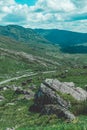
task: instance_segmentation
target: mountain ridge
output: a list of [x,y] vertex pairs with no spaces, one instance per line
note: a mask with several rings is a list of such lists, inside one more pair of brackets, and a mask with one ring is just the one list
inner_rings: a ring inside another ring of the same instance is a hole
[[53,43],[58,44],[61,46],[68,46],[78,44],[87,42],[87,33],[82,33],[69,31],[65,30],[53,29],[35,29],[36,32],[40,35],[47,39],[49,41]]
[[9,37],[21,42],[28,43],[32,42],[39,43],[44,43],[49,44],[47,43],[54,44],[59,44],[61,46],[68,46],[80,44],[85,43],[87,42],[87,33],[76,32],[64,30],[54,29],[37,29],[25,28],[21,26],[17,25],[9,25],[5,26],[0,26],[0,35],[3,36],[1,35]]
[[39,42],[43,43],[48,42],[45,38],[42,37],[38,34],[32,29],[28,28],[25,28],[21,26],[17,25],[9,25],[5,26],[0,26],[0,36],[6,36],[16,40],[17,41],[27,43],[34,42],[38,43]]

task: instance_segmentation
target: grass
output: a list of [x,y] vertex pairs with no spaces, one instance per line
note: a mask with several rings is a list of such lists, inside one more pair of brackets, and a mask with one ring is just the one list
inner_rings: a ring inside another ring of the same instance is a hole
[[[33,101],[32,100],[28,101],[24,99],[18,99],[19,95],[15,95],[14,92],[10,91],[6,91],[8,92],[5,92],[6,103],[2,104],[0,108],[0,118],[1,116],[0,123],[0,130],[4,130],[8,127],[9,128],[16,127],[16,130],[37,130],[35,129],[40,130],[56,130],[54,129],[62,130],[74,130],[72,129],[79,130],[86,130],[87,128],[87,116],[79,116],[77,120],[71,123],[68,123],[59,119],[54,115],[52,115],[48,116],[48,115],[41,116],[40,117],[38,113],[31,113],[29,110],[29,105],[30,107],[33,103]],[[12,106],[11,103],[14,103]],[[8,102],[9,100],[10,104]]]
[[70,68],[68,72],[65,77],[66,78],[60,78],[59,77],[60,81],[67,82],[73,82],[77,85],[76,86],[80,87],[85,88],[85,86],[87,83],[87,79],[86,75],[87,73],[87,69],[79,68],[75,69],[77,68],[71,68],[71,70]]
[[[29,127],[19,128],[16,130],[58,130],[56,129],[61,130],[74,130],[72,129],[77,130],[87,130],[87,126],[84,125],[79,122],[80,123],[74,123],[76,124],[72,123],[73,124],[61,123],[60,121],[60,123],[52,125],[47,125],[43,127],[43,126],[34,127],[30,127],[29,125]],[[80,119],[80,121],[81,121],[81,120]]]
[[[41,83],[44,79],[49,78],[56,78],[61,81],[64,82],[74,82],[76,85],[81,87],[85,89],[85,85],[87,85],[87,69],[83,69],[83,66],[87,64],[87,54],[82,55],[80,54],[75,54],[77,55],[71,54],[64,54],[59,51],[59,47],[56,45],[45,45],[40,43],[36,44],[33,42],[25,45],[24,43],[19,43],[15,41],[8,38],[5,39],[3,36],[2,40],[0,37],[0,47],[6,49],[8,49],[16,51],[21,51],[38,56],[43,59],[42,61],[46,62],[47,66],[45,67],[42,65],[35,62],[31,63],[32,62],[27,62],[25,59],[11,55],[0,50],[0,81],[17,76],[24,75],[22,74],[27,74],[32,71],[35,72],[40,72],[37,76],[22,78],[18,80],[2,85],[4,87],[7,85],[11,87],[14,85],[16,86],[20,86],[24,89],[27,89],[34,84],[36,87],[34,91],[35,92],[36,92]],[[69,130],[87,130],[87,116],[86,114],[78,116],[76,121],[69,123],[60,119],[59,119],[54,115],[49,115],[39,116],[39,113],[33,113],[29,111],[29,107],[33,104],[33,100],[25,100],[23,95],[19,94],[15,94],[13,90],[0,90],[0,95],[2,95],[5,97],[5,101],[1,102],[0,105],[0,130],[6,130],[6,128],[10,128],[14,127],[18,130]],[[55,73],[45,74],[40,73],[43,71],[47,71],[48,70],[56,70],[56,72]],[[32,82],[28,83],[24,86],[22,86],[22,82],[25,82],[32,77]],[[67,101],[70,97],[70,100],[74,101],[71,97],[66,95],[63,95]],[[74,110],[78,108],[76,105],[72,111],[76,111]],[[55,62],[59,63],[59,65],[56,65]],[[68,70],[67,74],[64,70]],[[65,77],[61,77],[61,75],[65,75]],[[51,60],[52,62],[48,61]]]
[[[33,104],[33,100],[31,100],[29,101],[24,99],[23,95],[19,94],[15,94],[13,90],[9,90],[3,91],[3,89],[0,93],[4,96],[6,100],[0,105],[0,118],[1,116],[0,123],[0,130],[4,130],[8,127],[9,128],[15,127],[16,129],[17,130],[57,130],[55,129],[62,130],[87,130],[87,116],[85,115],[81,115],[77,117],[76,121],[69,123],[65,122],[67,121],[61,121],[63,120],[59,119],[54,115],[49,115],[51,116],[46,115],[42,116],[39,116],[39,113],[33,113],[29,111],[29,107]],[[56,76],[58,73],[59,72],[52,74],[44,74],[41,76],[40,74],[40,78],[38,81],[38,76],[34,76],[32,82],[32,83],[27,86],[22,87],[25,88],[27,88],[33,84],[37,85],[36,86],[36,91],[43,79],[43,77],[46,78],[46,77],[49,78],[56,77]],[[16,85],[18,86],[21,86],[21,82],[25,82],[28,78],[23,78],[21,79],[16,81]],[[11,83],[10,86],[15,83],[15,82],[15,81]],[[68,98],[70,97],[67,97],[64,95],[67,99]],[[61,78],[61,80],[65,80],[63,79]],[[77,107],[73,110],[77,109]]]

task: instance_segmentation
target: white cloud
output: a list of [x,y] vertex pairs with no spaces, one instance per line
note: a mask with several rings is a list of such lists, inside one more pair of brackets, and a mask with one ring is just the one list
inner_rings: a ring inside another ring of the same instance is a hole
[[87,32],[87,0],[51,0],[38,0],[34,6],[30,6],[30,8],[27,4],[23,5],[16,3],[15,0],[1,0],[0,3],[0,23],[1,25],[12,24],[16,24],[21,25],[26,27],[35,28],[54,28],[70,30],[77,31]]
[[37,4],[37,8],[39,5],[39,7],[43,6],[42,7],[52,11],[64,11],[68,12],[69,11],[73,11],[75,7],[73,3],[70,2],[70,0],[61,0],[63,1],[57,0],[38,0]]
[[7,0],[9,1],[5,0],[0,0],[0,5],[10,5],[15,4],[15,1],[13,0]]

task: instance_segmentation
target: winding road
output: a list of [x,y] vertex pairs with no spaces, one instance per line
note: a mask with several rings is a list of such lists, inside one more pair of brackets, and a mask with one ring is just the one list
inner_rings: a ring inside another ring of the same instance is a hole
[[11,81],[17,80],[22,78],[34,76],[40,74],[38,73],[46,74],[51,73],[55,73],[57,71],[53,70],[55,71],[51,71],[39,72],[35,73],[31,72],[28,73],[30,74],[25,74],[21,76],[11,78],[0,82],[0,85],[2,85]]

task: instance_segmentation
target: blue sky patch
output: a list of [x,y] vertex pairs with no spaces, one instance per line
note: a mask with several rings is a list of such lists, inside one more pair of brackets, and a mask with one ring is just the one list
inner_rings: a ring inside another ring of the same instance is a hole
[[35,3],[38,1],[36,0],[15,0],[17,3],[22,4],[26,4],[30,6],[35,5]]

